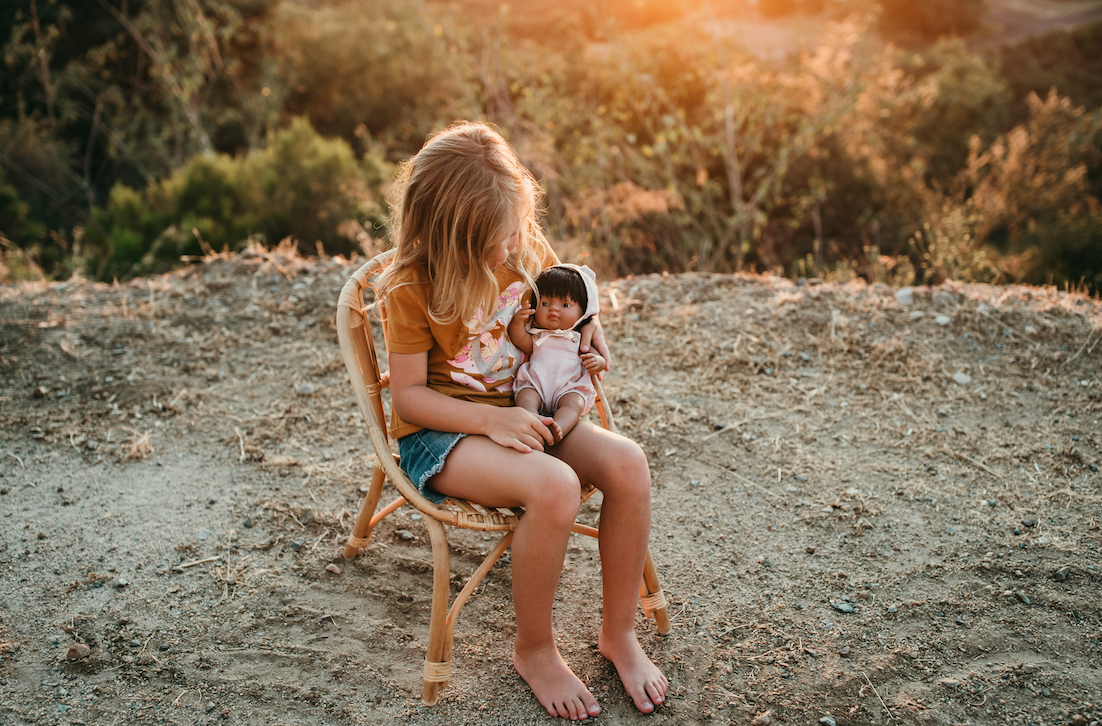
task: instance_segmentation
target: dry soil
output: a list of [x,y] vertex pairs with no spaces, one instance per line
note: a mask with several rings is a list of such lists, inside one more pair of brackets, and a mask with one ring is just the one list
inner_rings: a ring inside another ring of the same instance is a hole
[[[620,426],[646,448],[654,476],[652,546],[673,617],[673,635],[662,637],[639,615],[644,646],[671,678],[671,698],[651,717],[639,716],[595,646],[599,614],[597,551],[586,537],[572,541],[554,615],[564,655],[605,706],[598,723],[707,724],[1006,724],[1085,724],[1102,720],[1102,426],[1102,303],[1054,289],[952,285],[899,293],[882,285],[799,283],[772,277],[689,274],[617,280],[603,285],[603,318],[616,360],[605,384]],[[383,522],[356,561],[340,556],[372,468],[363,425],[350,392],[333,327],[336,294],[356,263],[256,254],[216,258],[170,275],[113,286],[80,281],[0,287],[0,720],[4,724],[513,724],[551,721],[509,665],[512,619],[507,562],[492,572],[457,624],[454,677],[435,708],[418,701],[430,592],[430,551],[420,517],[407,507]],[[481,533],[453,534],[455,589],[494,543]],[[583,507],[589,522],[598,517],[599,497]]]

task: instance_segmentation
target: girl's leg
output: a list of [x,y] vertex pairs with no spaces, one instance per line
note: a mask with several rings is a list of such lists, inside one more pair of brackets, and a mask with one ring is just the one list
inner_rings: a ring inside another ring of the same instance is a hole
[[599,547],[602,565],[603,595],[603,621],[598,643],[602,654],[614,664],[628,693],[640,711],[648,713],[664,701],[668,685],[667,679],[641,648],[634,630],[640,585],[648,543],[651,511],[649,466],[641,448],[630,440],[593,425],[587,421],[581,421],[570,436],[550,450],[551,454],[569,464],[582,481],[591,483],[602,491],[604,498],[600,518]]
[[552,630],[552,608],[570,534],[580,504],[580,487],[577,476],[567,464],[541,452],[523,453],[500,446],[483,436],[468,436],[459,442],[448,457],[444,469],[432,479],[432,486],[441,493],[467,499],[492,507],[524,506],[526,510],[515,533],[512,545],[513,595],[517,626],[513,660],[516,669],[551,715],[576,720],[598,715],[601,711],[594,697],[563,661],[556,647]]

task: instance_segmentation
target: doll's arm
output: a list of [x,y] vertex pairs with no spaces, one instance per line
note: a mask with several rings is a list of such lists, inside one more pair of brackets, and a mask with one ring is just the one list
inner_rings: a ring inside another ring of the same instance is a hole
[[599,375],[601,371],[611,370],[611,356],[606,344],[602,327],[598,316],[593,316],[591,320],[580,329],[581,335],[580,352],[584,354],[590,352],[591,348],[603,359],[603,365],[600,371],[595,372]]
[[533,338],[526,328],[527,321],[535,312],[528,301],[525,301],[524,305],[517,311],[509,325],[507,330],[509,338],[513,345],[519,349],[527,355],[531,355],[533,348]]
[[583,366],[588,370],[591,375],[596,375],[604,371],[606,362],[600,354],[593,352],[581,354],[581,361]]

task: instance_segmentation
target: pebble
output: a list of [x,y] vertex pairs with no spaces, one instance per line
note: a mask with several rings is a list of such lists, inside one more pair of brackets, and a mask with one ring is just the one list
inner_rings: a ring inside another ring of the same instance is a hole
[[1072,726],[1087,726],[1088,722],[1087,718],[1081,714],[1075,714],[1072,718],[1071,722]]
[[397,535],[403,540],[408,541],[415,539],[415,535],[411,532],[407,530],[403,529],[397,531]]
[[886,610],[890,613],[897,613],[899,609],[895,606],[889,606]]
[[754,718],[752,722],[751,722],[753,726],[768,726],[771,722],[771,711],[767,711]]
[[816,550],[815,546],[810,545],[806,547],[805,548],[805,552],[808,554],[814,554]]
[[251,516],[246,516],[243,522],[243,527],[247,529],[251,529],[253,525],[253,521]]
[[1028,528],[1031,528],[1035,526],[1035,521],[1029,518],[1026,518],[1021,521],[1022,525]]
[[800,359],[805,362],[809,362],[811,359],[810,355],[805,352],[801,352],[798,354]]
[[314,385],[307,382],[295,386],[295,390],[299,395],[304,396],[310,396],[314,394],[316,389]]
[[952,376],[952,380],[961,386],[968,385],[973,380],[969,374],[962,372],[958,372]]
[[1015,597],[1021,602],[1026,605],[1030,605],[1031,604],[1029,599],[1024,593],[1020,592],[1016,592]]
[[936,323],[941,326],[948,326],[951,321],[951,317],[944,315],[938,315],[934,318]]
[[1054,574],[1054,579],[1061,581],[1065,581],[1068,579],[1070,572],[1070,567],[1065,566],[1058,569]]
[[65,655],[66,660],[78,660],[86,657],[90,655],[90,648],[87,644],[79,643],[69,647]]
[[833,603],[833,608],[839,611],[846,613],[850,613],[854,612],[853,606],[848,603],[844,602]]
[[115,586],[118,590],[126,587],[130,584],[127,579],[121,577],[116,581]]
[[944,290],[939,290],[933,294],[932,299],[933,304],[939,306],[947,306],[955,303],[955,299],[952,293]]
[[849,646],[845,646],[839,651],[839,655],[843,657],[847,657],[851,654],[851,649]]
[[913,292],[913,288],[909,287],[905,287],[895,291],[895,298],[900,305],[910,305],[914,303]]
[[838,726],[834,718],[830,716],[824,716],[819,719],[819,723],[828,726]]
[[951,678],[943,678],[937,681],[938,684],[943,685],[950,687],[957,686],[960,684],[959,680]]
[[330,563],[325,568],[325,570],[332,573],[337,575],[341,574],[341,570],[337,565]]
[[305,543],[302,541],[292,541],[291,546],[294,551],[298,552]]

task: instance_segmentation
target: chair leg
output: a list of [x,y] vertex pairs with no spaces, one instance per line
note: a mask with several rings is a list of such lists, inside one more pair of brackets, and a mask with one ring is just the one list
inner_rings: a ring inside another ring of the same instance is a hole
[[660,634],[665,635],[670,634],[671,626],[668,609],[668,604],[659,583],[655,564],[648,547],[644,567],[644,576],[641,585],[641,597],[645,613],[655,619],[656,628]]
[[428,706],[435,705],[439,698],[439,692],[449,681],[451,668],[450,657],[445,656],[448,607],[450,592],[450,561],[446,537],[443,525],[434,518],[425,519],[433,551],[433,596],[432,600],[429,638],[424,667],[423,702]]
[[385,480],[385,473],[381,466],[376,466],[373,470],[372,482],[361,508],[356,524],[346,546],[343,557],[348,560],[354,559],[358,553],[359,549],[367,543],[373,526],[372,517],[380,499],[382,490]]

